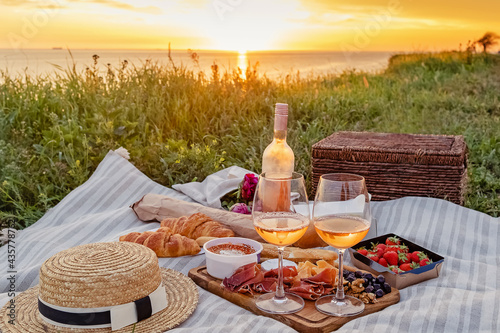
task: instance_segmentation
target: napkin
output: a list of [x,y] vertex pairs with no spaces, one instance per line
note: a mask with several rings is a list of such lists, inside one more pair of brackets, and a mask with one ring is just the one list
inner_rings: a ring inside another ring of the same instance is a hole
[[243,181],[245,174],[250,173],[257,175],[251,171],[245,169],[237,166],[231,166],[208,176],[201,182],[192,182],[184,184],[178,184],[171,186],[176,190],[188,196],[197,202],[205,206],[213,208],[222,208],[220,199],[226,194],[238,188],[239,184]]

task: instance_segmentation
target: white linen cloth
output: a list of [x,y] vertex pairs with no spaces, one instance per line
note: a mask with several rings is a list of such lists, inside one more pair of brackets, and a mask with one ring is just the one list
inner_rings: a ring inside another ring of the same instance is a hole
[[206,177],[202,182],[193,182],[182,184],[178,184],[171,186],[176,190],[186,195],[195,201],[205,206],[216,208],[222,208],[220,199],[226,194],[238,188],[239,184],[243,181],[245,174],[250,173],[255,174],[253,172],[237,166],[231,166]]
[[[410,197],[391,201],[372,203],[372,214],[378,221],[378,234],[395,233],[445,257],[440,277],[402,289],[400,302],[379,312],[353,320],[340,328],[338,332],[500,332],[500,259],[499,254],[500,219],[438,199]],[[115,240],[121,235],[134,231],[143,231],[158,227],[159,223],[144,223],[137,218],[129,206],[147,193],[156,193],[168,195],[190,201],[188,197],[150,180],[126,160],[114,152],[110,152],[87,182],[73,191],[56,206],[50,210],[35,224],[19,232],[16,237],[15,286],[18,293],[38,284],[38,272],[43,261],[59,251],[81,244]],[[200,288],[199,304],[192,316],[173,331],[178,332],[295,332],[290,327],[272,319],[256,315]],[[161,266],[177,270],[187,275],[190,269],[205,264],[204,255],[173,258],[163,258],[159,260]],[[7,245],[0,248],[0,292],[7,292],[9,288],[8,274]]]

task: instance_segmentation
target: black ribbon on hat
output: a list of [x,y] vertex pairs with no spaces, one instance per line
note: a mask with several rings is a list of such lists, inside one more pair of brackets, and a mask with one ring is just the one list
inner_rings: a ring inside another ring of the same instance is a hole
[[[83,326],[106,325],[111,325],[111,312],[108,311],[81,313],[75,313],[58,310],[47,305],[38,300],[38,308],[41,315],[54,322],[67,325]],[[134,301],[138,318],[138,322],[151,317],[152,313],[152,304],[149,296],[147,296],[138,300]]]

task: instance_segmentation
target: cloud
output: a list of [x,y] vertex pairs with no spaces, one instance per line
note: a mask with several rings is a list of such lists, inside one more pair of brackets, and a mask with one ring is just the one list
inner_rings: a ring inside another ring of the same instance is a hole
[[377,13],[392,10],[394,17],[399,16],[409,19],[420,20],[433,20],[437,22],[442,21],[485,23],[483,22],[498,22],[498,14],[500,11],[500,1],[482,0],[477,0],[473,2],[469,0],[443,0],[439,1],[433,0],[407,1],[409,0],[351,0],[348,2],[343,2],[327,0],[315,0],[311,1],[301,0],[303,7],[317,15],[330,12],[339,12],[352,15],[361,18],[366,15],[373,15]]

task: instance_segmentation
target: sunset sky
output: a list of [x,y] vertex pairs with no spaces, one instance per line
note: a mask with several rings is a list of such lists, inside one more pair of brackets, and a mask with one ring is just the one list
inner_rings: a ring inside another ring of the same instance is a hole
[[500,34],[500,0],[344,0],[141,0],[0,0],[0,48],[42,48],[61,47],[73,49],[91,48],[110,49],[166,49],[170,41],[173,49],[212,49],[241,51],[248,50],[342,50],[365,51],[436,51],[446,49],[458,49],[460,42],[464,45],[470,40],[478,38],[488,30]]

